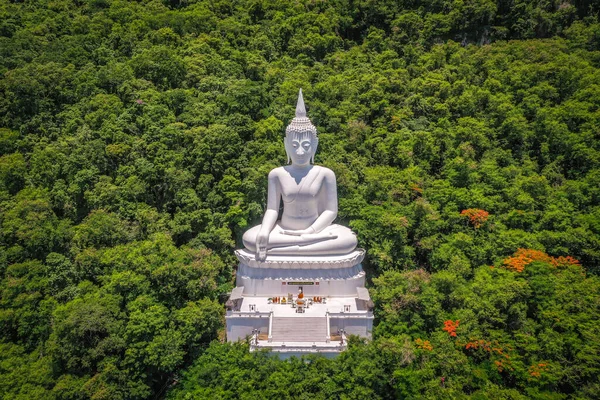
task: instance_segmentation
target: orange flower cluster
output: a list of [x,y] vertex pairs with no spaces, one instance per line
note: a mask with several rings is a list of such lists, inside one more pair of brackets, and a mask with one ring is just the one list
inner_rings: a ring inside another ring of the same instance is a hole
[[459,320],[454,321],[450,320],[448,320],[444,322],[444,326],[443,330],[448,332],[451,337],[457,337],[456,330],[459,325]]
[[433,350],[433,346],[431,345],[430,341],[426,340],[423,340],[419,338],[418,337],[415,341],[417,348],[429,351],[431,351]]
[[553,266],[558,267],[562,267],[572,265],[580,265],[580,264],[579,260],[575,259],[574,257],[570,256],[562,257],[564,256],[560,256],[556,258],[553,258],[552,262]]
[[483,340],[477,340],[470,342],[466,343],[465,348],[468,349],[478,349],[480,348],[486,351],[490,352],[492,351],[491,342]]
[[562,267],[572,265],[579,265],[579,261],[571,256],[563,257],[557,257],[557,258],[550,256],[543,252],[538,250],[519,248],[512,257],[509,257],[503,261],[503,266],[507,269],[517,272],[523,272],[527,265],[535,261],[545,262],[551,264],[555,267]]
[[461,211],[461,215],[467,216],[470,222],[477,230],[480,226],[487,221],[489,214],[487,211],[480,209],[466,209]]
[[490,353],[495,353],[509,359],[510,357],[504,353],[504,350],[499,346],[496,341],[493,347],[491,342],[483,340],[476,340],[471,342],[466,343],[465,349],[482,349]]
[[481,349],[491,354],[495,354],[495,357],[500,356],[501,358],[494,361],[494,363],[498,371],[501,372],[506,369],[513,370],[511,363],[510,356],[504,352],[504,349],[496,341],[493,346],[491,342],[483,340],[477,340],[466,343],[465,349]]
[[539,363],[531,366],[528,368],[529,375],[535,378],[540,378],[542,372],[548,371],[548,367],[546,363]]
[[495,360],[494,363],[498,371],[499,372],[503,372],[505,368],[506,369],[513,370],[513,368],[503,362],[503,360]]

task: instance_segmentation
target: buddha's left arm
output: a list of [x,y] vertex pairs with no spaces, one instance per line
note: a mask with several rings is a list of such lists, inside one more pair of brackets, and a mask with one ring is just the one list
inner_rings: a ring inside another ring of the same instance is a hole
[[322,200],[324,204],[323,210],[319,216],[311,226],[315,233],[321,232],[322,230],[331,225],[337,216],[338,208],[337,196],[336,177],[332,170],[326,170],[321,191]]

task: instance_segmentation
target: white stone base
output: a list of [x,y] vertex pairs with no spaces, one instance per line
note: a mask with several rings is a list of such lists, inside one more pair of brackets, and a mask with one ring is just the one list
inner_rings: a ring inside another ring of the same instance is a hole
[[[320,353],[327,356],[332,356],[346,349],[346,336],[352,334],[371,339],[374,316],[368,303],[370,299],[365,287],[365,274],[361,265],[365,252],[360,248],[349,254],[338,256],[269,256],[263,261],[257,261],[254,255],[245,250],[235,251],[240,263],[237,271],[236,282],[237,288],[230,298],[230,309],[226,312],[227,341],[250,340],[251,351],[267,348],[281,357],[298,356],[309,353]],[[288,298],[291,294],[296,300],[301,286],[307,305],[299,310],[295,303],[272,302],[272,297]]]
[[326,296],[335,297],[356,296],[356,287],[364,287],[365,281],[365,274],[360,263],[364,257],[364,250],[359,249],[347,255],[339,256],[305,256],[301,257],[281,256],[268,256],[265,261],[256,261],[254,255],[244,250],[235,251],[240,263],[237,271],[236,286],[244,286],[243,296],[285,296],[289,293],[297,294],[299,288],[301,285],[306,296]]
[[347,268],[361,263],[365,255],[364,249],[357,248],[350,253],[342,255],[296,256],[286,256],[268,255],[265,260],[261,261],[256,260],[255,255],[245,249],[236,250],[235,253],[240,263],[255,268],[284,269],[324,269]]

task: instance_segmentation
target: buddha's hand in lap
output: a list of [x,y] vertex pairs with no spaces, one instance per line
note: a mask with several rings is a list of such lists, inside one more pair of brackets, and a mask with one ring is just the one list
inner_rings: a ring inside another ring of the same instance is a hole
[[280,233],[284,235],[295,236],[300,238],[300,242],[304,242],[311,243],[317,241],[330,240],[337,239],[338,235],[334,234],[331,232],[323,232],[315,233],[314,229],[310,228],[302,230],[282,230]]
[[284,229],[280,230],[280,234],[294,236],[301,236],[307,234],[312,234],[316,233],[314,229],[310,226],[309,228],[301,230],[286,230]]

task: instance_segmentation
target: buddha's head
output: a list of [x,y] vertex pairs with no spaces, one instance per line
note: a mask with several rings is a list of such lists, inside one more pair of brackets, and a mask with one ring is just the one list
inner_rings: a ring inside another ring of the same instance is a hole
[[314,158],[318,145],[318,141],[317,132],[315,127],[307,116],[302,93],[300,88],[295,117],[286,128],[286,136],[284,140],[285,148],[289,163],[291,159],[292,165],[301,166],[305,166],[314,163]]

